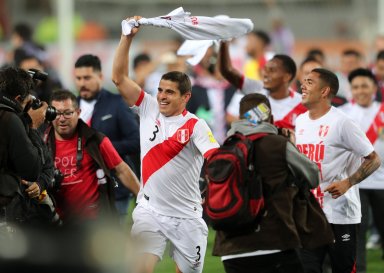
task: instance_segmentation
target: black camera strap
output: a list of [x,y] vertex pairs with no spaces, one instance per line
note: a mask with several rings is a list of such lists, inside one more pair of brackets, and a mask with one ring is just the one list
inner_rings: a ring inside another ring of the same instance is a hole
[[81,167],[81,162],[83,158],[83,152],[82,141],[82,137],[80,136],[79,135],[77,141],[77,145],[76,162],[76,166],[78,171]]

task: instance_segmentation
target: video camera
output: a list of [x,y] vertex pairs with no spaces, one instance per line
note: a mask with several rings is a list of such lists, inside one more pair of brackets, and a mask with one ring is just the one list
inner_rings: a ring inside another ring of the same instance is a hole
[[[33,80],[37,80],[44,81],[47,79],[48,75],[47,73],[36,69],[30,69],[26,72],[31,76]],[[48,107],[45,114],[45,119],[49,121],[51,121],[55,120],[57,115],[57,111],[55,107],[48,105]],[[32,99],[31,108],[35,110],[40,108],[42,106],[42,102],[37,98],[33,96],[32,95]]]

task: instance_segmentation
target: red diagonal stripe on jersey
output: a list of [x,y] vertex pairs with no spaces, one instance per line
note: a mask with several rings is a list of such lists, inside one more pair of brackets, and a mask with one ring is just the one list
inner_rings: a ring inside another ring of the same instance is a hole
[[372,144],[374,144],[376,141],[378,137],[378,131],[380,127],[384,127],[384,123],[382,119],[382,114],[384,117],[384,104],[381,104],[381,106],[372,123],[366,133],[367,138],[369,139]]
[[295,120],[297,116],[307,111],[307,109],[300,103],[294,107],[285,117],[279,120],[274,122],[275,126],[282,128],[288,128],[293,129],[295,128],[294,124],[294,120]]
[[185,129],[189,130],[189,137],[192,137],[194,127],[198,120],[193,118],[188,120],[185,124],[178,129],[173,136],[155,146],[147,152],[143,159],[142,164],[142,172],[143,184],[145,185],[150,176],[166,164],[171,160],[188,144],[189,140],[185,143],[178,142],[177,137],[177,131],[181,129]]

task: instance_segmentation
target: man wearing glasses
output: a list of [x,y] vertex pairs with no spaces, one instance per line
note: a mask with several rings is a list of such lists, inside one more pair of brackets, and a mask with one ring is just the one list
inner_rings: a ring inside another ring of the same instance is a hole
[[[74,82],[79,95],[77,97],[81,111],[80,118],[84,121],[91,127],[104,134],[109,138],[122,159],[132,168],[136,175],[139,175],[140,168],[139,163],[140,146],[139,125],[135,115],[124,101],[120,94],[114,94],[103,87],[104,75],[103,76],[101,61],[98,56],[90,54],[86,54],[81,56],[76,60],[74,70]],[[117,178],[116,180],[119,186],[115,188],[115,205],[120,217],[121,223],[125,223],[127,218],[129,203],[131,195],[130,191],[123,186]]]
[[114,210],[114,191],[115,183],[111,178],[111,172],[114,172],[121,182],[136,195],[139,190],[139,183],[137,178],[130,168],[121,158],[113,146],[110,140],[102,134],[85,124],[79,117],[81,112],[75,95],[69,91],[65,90],[58,90],[52,94],[51,101],[51,105],[57,109],[57,117],[52,123],[54,131],[49,128],[45,134],[45,138],[52,152],[56,169],[59,174],[55,178],[61,178],[61,185],[58,191],[54,195],[57,202],[57,210],[64,223],[70,223],[73,221],[85,221],[99,219],[103,212],[109,212]]

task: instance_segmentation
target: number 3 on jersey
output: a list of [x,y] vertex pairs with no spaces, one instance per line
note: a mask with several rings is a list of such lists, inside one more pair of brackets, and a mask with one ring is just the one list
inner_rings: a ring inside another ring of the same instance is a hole
[[158,125],[155,125],[155,130],[153,132],[153,136],[150,138],[149,139],[152,143],[156,138],[158,131],[159,133],[159,129]]

